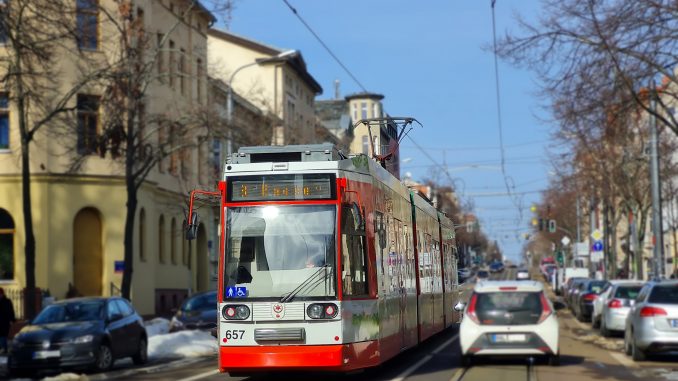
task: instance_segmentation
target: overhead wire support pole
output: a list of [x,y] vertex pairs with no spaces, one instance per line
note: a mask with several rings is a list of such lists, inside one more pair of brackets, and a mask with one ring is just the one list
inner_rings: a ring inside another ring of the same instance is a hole
[[651,155],[650,162],[652,198],[652,220],[653,242],[653,278],[660,279],[665,276],[664,269],[663,240],[662,214],[661,199],[661,191],[659,173],[658,150],[658,137],[655,114],[656,110],[656,86],[653,78],[650,82],[650,111],[649,118]]

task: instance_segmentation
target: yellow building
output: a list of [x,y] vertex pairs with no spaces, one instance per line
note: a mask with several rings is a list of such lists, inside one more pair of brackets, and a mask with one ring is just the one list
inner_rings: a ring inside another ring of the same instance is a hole
[[[101,157],[92,146],[83,143],[99,132],[105,114],[100,101],[106,94],[105,86],[98,83],[83,87],[69,103],[74,107],[72,144],[77,140],[77,150],[90,150],[78,171],[70,171],[73,154],[64,148],[63,140],[50,137],[51,126],[42,129],[31,145],[31,189],[34,231],[36,239],[36,285],[58,299],[65,298],[72,284],[71,294],[90,295],[109,295],[118,293],[121,286],[126,196],[123,165],[106,154]],[[166,313],[178,305],[190,290],[204,290],[216,288],[217,235],[218,217],[206,208],[202,209],[198,237],[190,246],[183,238],[182,223],[185,217],[188,191],[196,187],[207,188],[216,184],[209,171],[210,147],[202,146],[169,157],[152,168],[139,190],[134,233],[134,268],[132,284],[132,302],[141,314]],[[72,41],[72,47],[56,52],[59,64],[57,77],[64,91],[79,80],[81,63],[106,62],[120,51],[120,36],[104,13],[104,9],[114,16],[123,11],[132,11],[149,41],[148,52],[146,59],[153,60],[155,77],[149,82],[143,101],[146,118],[161,115],[167,118],[180,117],[186,110],[207,107],[207,31],[215,20],[211,14],[198,3],[186,0],[138,0],[133,3],[133,8],[125,10],[112,0],[78,3],[77,16],[79,38]],[[24,229],[21,190],[20,146],[16,105],[11,98],[13,88],[6,88],[0,95],[0,286],[11,291],[25,288]],[[161,139],[154,135],[149,139]]]
[[244,37],[223,30],[211,29],[208,32],[208,71],[210,76],[222,80],[227,86],[231,80],[234,91],[258,107],[273,120],[277,120],[270,142],[274,145],[303,144],[320,142],[316,135],[315,131],[318,124],[315,116],[314,97],[322,93],[322,88],[307,70],[305,61],[298,51],[283,51]]

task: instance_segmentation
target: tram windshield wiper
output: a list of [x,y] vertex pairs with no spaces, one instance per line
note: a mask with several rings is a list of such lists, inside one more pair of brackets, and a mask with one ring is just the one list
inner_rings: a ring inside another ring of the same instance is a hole
[[279,302],[283,303],[292,301],[294,297],[302,291],[306,290],[310,290],[314,287],[321,281],[327,279],[329,273],[326,269],[331,266],[328,264],[324,264],[316,271],[301,283],[293,290],[289,292],[282,295]]

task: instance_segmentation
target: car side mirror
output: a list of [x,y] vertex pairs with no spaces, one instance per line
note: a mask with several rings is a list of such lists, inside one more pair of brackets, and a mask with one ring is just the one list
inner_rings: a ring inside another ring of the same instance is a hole
[[114,322],[119,320],[122,319],[123,315],[120,313],[115,313],[109,317],[109,322]]
[[463,311],[466,305],[462,302],[459,302],[453,307],[455,311],[459,312]]

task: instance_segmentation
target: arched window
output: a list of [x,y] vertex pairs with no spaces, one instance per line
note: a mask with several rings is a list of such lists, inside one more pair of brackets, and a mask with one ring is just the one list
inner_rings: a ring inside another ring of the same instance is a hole
[[0,209],[0,280],[14,280],[14,242],[15,226],[11,216],[5,209]]
[[176,250],[177,230],[176,223],[176,219],[172,217],[171,224],[170,246],[171,262],[173,265],[177,265]]
[[188,249],[189,251],[188,245],[191,243],[187,240],[186,240],[184,236],[182,234],[181,242],[182,240],[182,263],[184,266],[188,266]]
[[146,247],[146,217],[144,208],[141,208],[139,216],[139,257],[142,262],[147,260],[145,245]]
[[158,229],[158,253],[159,263],[165,263],[165,222],[164,215],[161,214],[159,220]]

